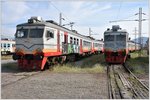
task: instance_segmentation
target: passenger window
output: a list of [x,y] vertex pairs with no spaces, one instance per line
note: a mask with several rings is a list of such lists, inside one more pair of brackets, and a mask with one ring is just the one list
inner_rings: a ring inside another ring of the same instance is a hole
[[70,39],[70,44],[72,44],[72,40],[73,41],[71,36]]
[[9,47],[10,47],[10,44],[6,45]]
[[76,44],[76,38],[74,38],[74,44]]
[[48,38],[54,38],[54,31],[50,30],[52,31],[48,30],[46,36]]
[[4,47],[6,47],[6,43],[4,43]]
[[79,43],[79,39],[77,39],[77,46]]

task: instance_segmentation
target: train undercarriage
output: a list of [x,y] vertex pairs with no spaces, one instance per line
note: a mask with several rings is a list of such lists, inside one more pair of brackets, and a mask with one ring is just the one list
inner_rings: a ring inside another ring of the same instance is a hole
[[18,68],[24,70],[42,70],[49,69],[49,67],[50,67],[57,64],[63,64],[67,62],[73,62],[79,60],[84,57],[87,57],[93,54],[99,54],[103,52],[100,51],[98,51],[93,53],[89,52],[86,52],[81,54],[75,53],[68,54],[64,55],[52,56],[43,56],[43,54],[36,55],[30,54],[22,55],[24,54],[13,54],[13,58],[14,60],[18,60]]

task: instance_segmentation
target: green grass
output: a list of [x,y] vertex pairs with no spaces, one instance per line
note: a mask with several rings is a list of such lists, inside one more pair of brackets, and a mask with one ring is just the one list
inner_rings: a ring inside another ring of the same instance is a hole
[[104,66],[105,66],[105,62],[103,58],[105,56],[101,55],[94,55],[93,56],[86,58],[84,58],[81,60],[81,64],[70,63],[70,64],[68,63],[63,65],[63,66],[61,65],[53,66],[53,72],[63,72],[70,73],[68,72],[75,73],[104,73],[106,69]]
[[129,65],[129,69],[134,73],[139,74],[149,73],[149,57],[144,50],[143,52],[142,50],[142,54],[140,58],[138,53],[140,52],[137,52],[131,53],[131,59],[127,60],[127,64]]
[[[131,57],[134,58],[140,57],[139,56],[140,51],[135,51],[137,52],[131,53]],[[150,55],[147,55],[147,51],[146,50],[142,50],[141,53],[141,57],[148,57]]]
[[105,62],[104,55],[102,54],[100,55],[94,55],[91,57],[90,57],[83,61],[83,64],[81,66],[82,68],[91,67],[95,64],[100,64],[104,66],[106,63]]
[[7,60],[12,59],[12,55],[4,55],[2,56],[1,54],[1,60]]
[[[52,72],[56,72],[61,73],[61,72],[68,73],[104,73],[106,69],[105,65],[104,56],[102,55],[95,55],[88,57],[84,58],[81,60],[80,61],[67,63],[67,64],[59,65],[49,66],[52,68],[48,69]],[[11,71],[16,71],[18,70],[17,63],[10,63],[6,64],[3,64],[2,67],[2,71],[6,71],[10,70]],[[79,65],[78,62],[81,62]]]
[[87,67],[88,68],[82,68],[79,66],[73,66],[70,64],[66,64],[62,66],[60,65],[54,66],[53,68],[53,72],[59,72],[72,73],[104,73],[104,67],[101,65],[95,65],[95,66],[91,68]]

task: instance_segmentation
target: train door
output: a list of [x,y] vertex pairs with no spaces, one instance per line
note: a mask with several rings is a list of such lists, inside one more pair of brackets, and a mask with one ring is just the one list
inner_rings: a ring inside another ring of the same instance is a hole
[[65,31],[64,38],[64,43],[67,44],[68,42],[68,36],[66,32]]
[[94,52],[94,42],[90,42],[92,43],[92,47],[91,50],[93,54]]
[[80,39],[80,53],[82,53],[82,39]]
[[60,31],[58,29],[57,36],[57,52],[60,52]]
[[63,49],[63,53],[66,54],[68,53],[68,33],[66,32],[64,32],[64,38]]

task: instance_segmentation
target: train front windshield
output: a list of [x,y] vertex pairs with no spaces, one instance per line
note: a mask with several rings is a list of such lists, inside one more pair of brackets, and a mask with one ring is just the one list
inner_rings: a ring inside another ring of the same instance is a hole
[[126,35],[116,35],[116,41],[126,41]]
[[16,33],[16,38],[28,38],[26,37],[33,38],[42,38],[43,36],[44,29],[18,29]]
[[116,35],[105,35],[104,40],[105,44],[105,48],[111,49],[114,50],[122,49],[126,48],[126,35],[124,34],[118,34]]

